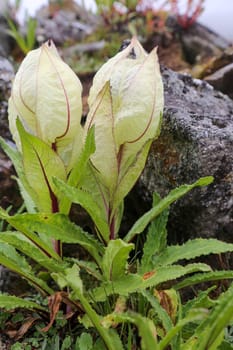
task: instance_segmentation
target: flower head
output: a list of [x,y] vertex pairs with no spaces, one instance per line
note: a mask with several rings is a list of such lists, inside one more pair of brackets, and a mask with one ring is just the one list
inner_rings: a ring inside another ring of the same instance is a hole
[[72,166],[74,159],[74,143],[78,137],[80,141],[82,129],[80,123],[82,108],[81,95],[82,89],[81,84],[77,76],[65,62],[60,57],[53,42],[50,40],[39,48],[28,53],[20,66],[13,83],[11,96],[9,102],[9,123],[11,132],[18,147],[20,149],[20,141],[16,125],[16,118],[19,117],[25,128],[28,132],[39,138],[49,145],[55,150],[62,159],[65,165],[68,169]]
[[[160,127],[163,108],[163,86],[157,56],[156,48],[148,55],[135,37],[133,38],[129,46],[106,63],[97,73],[94,79],[89,98],[90,111],[86,123],[86,129],[89,129],[94,123],[96,138],[96,151],[92,158],[92,163],[101,175],[106,186],[115,194],[126,175],[130,173],[133,167],[135,173],[135,166],[143,149],[157,137],[160,131]],[[143,169],[148,151],[140,163],[140,168],[137,172],[139,173]]]

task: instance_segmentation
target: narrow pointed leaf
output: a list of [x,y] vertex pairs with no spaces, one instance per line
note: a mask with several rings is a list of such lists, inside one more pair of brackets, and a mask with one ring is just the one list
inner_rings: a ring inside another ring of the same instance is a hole
[[125,237],[124,239],[127,243],[128,242],[133,239],[134,236],[143,232],[148,224],[164,210],[170,206],[171,204],[184,195],[194,188],[197,187],[201,186],[205,186],[213,182],[213,177],[209,176],[210,177],[201,178],[197,181],[194,183],[190,185],[183,185],[173,190],[154,207],[149,211],[146,213],[138,220],[136,222],[128,233]]
[[109,233],[109,228],[106,221],[103,217],[102,213],[99,206],[98,205],[94,200],[91,194],[80,189],[72,187],[68,185],[59,179],[58,178],[54,178],[54,182],[60,192],[74,203],[76,203],[80,205],[88,212],[97,228],[100,234],[103,238],[106,243],[109,239],[110,234]]
[[52,294],[53,292],[53,290],[42,280],[38,278],[32,273],[23,269],[11,259],[1,254],[0,257],[0,264],[6,267],[19,275],[24,278],[37,289],[41,291],[42,293],[47,294]]
[[0,243],[2,242],[7,243],[12,246],[38,263],[42,266],[49,270],[54,271],[62,271],[64,268],[62,261],[62,260],[58,262],[55,260],[50,258],[45,254],[26,237],[22,234],[20,232],[14,231],[7,231],[5,232],[1,232],[0,237]]
[[198,238],[196,239],[190,240],[182,245],[178,245],[168,246],[159,256],[154,258],[154,263],[157,265],[169,265],[174,263],[180,260],[186,260],[193,259],[199,256],[213,254],[218,254],[228,252],[233,252],[233,244],[228,243],[215,239],[206,239]]
[[[160,342],[159,345],[159,350],[163,350],[167,349],[167,348],[176,335],[181,331],[183,327],[189,323],[199,321],[204,319],[208,316],[205,309],[196,309],[191,311],[188,316],[183,319],[182,319],[173,327],[170,330],[163,338]],[[187,347],[184,349],[189,350],[193,350],[195,349]],[[200,350],[201,349],[197,349],[195,350]]]
[[[20,268],[25,271],[31,272],[31,267],[25,258],[25,257],[19,254],[14,247],[9,244],[5,243],[1,243],[0,246],[0,258],[5,256],[8,259],[13,263]],[[2,234],[1,232],[0,236]]]
[[98,287],[92,291],[92,296],[93,300],[98,301],[103,301],[106,299],[106,295],[110,295],[117,294],[121,295],[126,296],[132,293],[151,287],[155,287],[160,284],[175,279],[182,277],[188,274],[200,271],[205,272],[210,271],[210,267],[208,265],[200,263],[193,264],[195,263],[184,266],[175,265],[163,267],[159,267],[158,269],[150,271],[142,276],[138,274],[129,274],[116,281],[112,281],[107,283],[103,283],[102,286]]
[[27,221],[27,215],[34,215],[32,214],[19,214],[12,216],[8,215],[8,213],[1,208],[0,209],[0,218],[7,221],[14,228],[22,233],[30,240],[40,249],[44,252],[52,257],[57,260],[60,260],[60,256],[54,251],[52,247],[45,243],[38,235],[33,232],[33,230],[30,230]]
[[29,184],[24,173],[23,166],[23,162],[21,153],[15,148],[9,145],[4,139],[0,137],[0,144],[4,151],[8,156],[11,160],[13,164],[19,179],[15,179],[19,183],[20,192],[24,200],[25,204],[27,208],[36,208],[36,206],[30,195],[32,191],[32,189]]
[[233,279],[233,271],[231,270],[225,270],[221,271],[213,271],[199,274],[199,273],[189,277],[185,278],[183,281],[179,282],[173,286],[176,290],[183,289],[181,288],[189,287],[196,284],[213,281],[220,281],[226,279]]
[[43,312],[48,312],[47,309],[36,303],[31,301],[14,296],[4,295],[6,294],[0,294],[0,308],[2,308],[6,310],[12,310],[16,308],[21,308],[33,310],[33,309],[38,310],[45,311]]
[[141,290],[140,292],[147,300],[151,305],[153,309],[158,316],[166,332],[173,327],[173,324],[171,319],[168,314],[165,310],[160,304],[157,298],[150,293],[149,291],[145,290]]
[[[143,254],[140,265],[139,270],[140,273],[146,273],[144,272],[154,269],[155,265],[152,259],[155,255],[160,253],[165,249],[167,241],[167,232],[166,228],[168,217],[169,211],[170,210],[166,209],[151,222],[146,236],[146,240],[143,247]],[[161,199],[154,194],[154,205],[156,205]]]
[[159,350],[159,348],[156,337],[156,331],[155,326],[152,320],[141,315],[133,312],[128,312],[126,313],[113,313],[108,315],[104,317],[102,323],[107,326],[111,326],[111,324],[118,323],[131,323],[136,325],[138,329],[140,337],[141,337],[141,349],[143,350],[147,350],[151,349],[155,350]]
[[15,216],[13,221],[17,222],[17,226],[22,227],[26,230],[28,230],[31,232],[41,232],[51,238],[62,241],[64,243],[74,243],[79,244],[89,252],[93,256],[95,260],[99,262],[101,253],[103,253],[103,246],[96,239],[86,232],[80,227],[71,222],[67,216],[63,214],[55,213],[57,214],[27,214],[27,213],[19,216]]
[[233,297],[233,283],[229,289],[218,298],[218,302],[215,307],[211,312],[211,313],[199,326],[194,334],[192,338],[197,340],[195,346],[190,349],[195,350],[201,350],[210,349],[214,350],[217,349],[217,345],[213,346],[217,340],[217,344],[219,345],[218,338],[221,333],[225,328],[228,325],[232,322],[233,314],[233,305],[232,301]]

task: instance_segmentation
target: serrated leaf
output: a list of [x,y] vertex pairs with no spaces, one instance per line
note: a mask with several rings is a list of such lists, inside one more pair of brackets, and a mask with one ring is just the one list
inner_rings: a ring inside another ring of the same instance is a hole
[[[2,255],[3,257],[4,255],[7,259],[8,258],[19,267],[24,270],[29,272],[31,271],[31,267],[25,258],[25,257],[19,254],[14,247],[6,243],[1,243],[0,246],[0,259]],[[1,238],[1,234],[0,232],[0,236]]]
[[19,275],[24,278],[31,284],[39,290],[44,294],[52,294],[53,290],[41,279],[36,277],[33,273],[20,267],[17,263],[10,258],[6,256],[2,253],[0,256],[0,264],[6,267]]
[[80,227],[71,222],[67,216],[63,214],[55,213],[57,214],[29,214],[25,213],[20,215],[15,215],[13,221],[19,227],[23,228],[24,231],[27,230],[31,232],[41,232],[51,238],[62,241],[64,243],[74,243],[79,244],[89,252],[93,256],[96,261],[100,262],[100,256],[103,252],[103,246],[91,235],[86,232]]
[[81,269],[85,270],[88,274],[94,277],[98,280],[101,281],[103,278],[102,274],[99,272],[99,268],[97,264],[95,262],[91,261],[79,260],[75,258],[68,258],[67,261],[72,262],[78,265],[80,268]]
[[57,187],[57,188],[61,193],[72,201],[72,202],[80,205],[88,212],[97,228],[101,236],[104,240],[106,242],[108,242],[110,234],[108,225],[100,209],[100,208],[90,193],[74,187],[72,187],[68,185],[59,179],[58,178],[54,178],[54,183]]
[[182,312],[183,316],[186,316],[191,309],[198,308],[210,308],[214,306],[217,302],[217,300],[214,300],[210,299],[209,294],[209,293],[215,289],[216,289],[216,286],[211,286],[211,287],[204,291],[199,292],[197,296],[196,297],[192,299],[187,301],[183,306],[182,308]]
[[154,297],[150,292],[146,290],[139,291],[146,299],[150,304],[155,312],[158,316],[166,332],[170,330],[168,329],[171,329],[173,325],[172,321],[168,314],[165,310],[160,304],[157,298]]
[[[150,225],[146,236],[146,240],[143,247],[143,254],[140,265],[139,270],[140,274],[153,269],[154,265],[152,259],[153,256],[161,252],[165,249],[167,240],[167,232],[166,227],[168,218],[169,210],[165,209],[159,216],[152,221]],[[154,193],[154,205],[157,205],[161,199]]]
[[117,240],[110,240],[107,247],[106,247],[102,262],[102,268],[103,274],[106,280],[108,280],[112,281],[117,280],[126,275],[127,260],[129,256],[130,251],[134,248],[134,244],[128,244],[124,242],[124,241],[120,239],[115,239]]
[[83,295],[83,284],[79,274],[80,272],[80,270],[78,266],[74,264],[71,268],[66,269],[65,274],[65,278],[69,286],[71,286],[75,294],[77,293],[79,298],[81,292]]
[[5,232],[1,232],[0,237],[0,242],[8,243],[9,244],[17,249],[40,264],[42,266],[49,270],[54,271],[62,271],[64,268],[64,264],[61,259],[58,261],[55,260],[50,258],[45,254],[26,237],[22,234],[20,232],[14,231],[7,231]]
[[195,345],[190,349],[195,350],[203,350],[208,349],[215,350],[221,342],[222,338],[219,339],[219,337],[227,325],[232,321],[233,315],[233,305],[232,301],[233,297],[233,283],[228,290],[224,293],[222,293],[218,299],[218,302],[211,312],[211,313],[199,326],[190,341],[192,341],[192,339],[196,339]]
[[138,329],[140,337],[141,337],[141,347],[143,350],[147,350],[151,349],[155,350],[159,349],[156,337],[156,330],[153,321],[139,314],[134,312],[118,313],[115,312],[108,315],[103,318],[102,323],[104,326],[109,327],[115,323],[131,323],[136,325]]
[[154,256],[154,266],[161,265],[169,265],[180,260],[189,260],[204,255],[214,254],[218,254],[233,251],[233,244],[228,243],[215,239],[206,239],[199,238],[190,240],[182,245],[177,245],[169,246],[158,256]]
[[[169,331],[163,338],[160,342],[159,345],[159,350],[163,350],[167,349],[167,346],[171,343],[175,336],[177,336],[184,326],[188,324],[189,323],[196,322],[202,320],[206,318],[208,314],[207,314],[205,309],[196,309],[191,311],[188,316],[180,320],[176,325],[172,327]],[[190,350],[193,348],[186,347],[185,343],[185,348],[181,347],[182,350]]]
[[34,302],[24,299],[15,296],[11,296],[4,294],[0,294],[0,308],[4,308],[6,310],[12,310],[16,308],[21,308],[33,310],[33,309],[40,310],[46,312],[48,312],[48,310],[40,305]]
[[57,260],[60,260],[60,256],[53,250],[52,246],[50,246],[36,234],[31,230],[29,229],[27,219],[27,215],[36,215],[34,214],[17,214],[13,216],[8,215],[6,211],[1,208],[0,209],[0,218],[1,218],[9,223],[14,228],[22,233],[30,240],[40,249],[44,252],[52,257]]
[[128,233],[125,237],[124,240],[127,242],[131,241],[135,235],[142,233],[145,229],[148,224],[156,217],[160,214],[174,202],[194,188],[197,187],[201,186],[205,186],[209,184],[213,181],[213,177],[209,176],[210,177],[201,178],[197,181],[194,183],[190,185],[183,185],[173,190],[154,207],[146,213],[139,219],[136,222]]
[[108,283],[103,283],[102,286],[95,288],[92,292],[92,296],[93,300],[98,301],[103,301],[106,299],[106,295],[110,295],[117,294],[127,296],[132,293],[151,287],[154,287],[162,283],[185,276],[187,274],[193,273],[199,271],[209,271],[210,269],[209,265],[198,263],[194,263],[185,266],[175,265],[160,267],[158,269],[150,271],[142,276],[138,274],[129,274],[116,281],[112,281]]
[[183,281],[179,282],[173,286],[176,290],[178,290],[187,287],[197,284],[206,282],[211,281],[216,281],[226,279],[233,279],[233,271],[229,270],[225,270],[227,271],[213,271],[199,274],[199,273],[189,277],[185,278]]

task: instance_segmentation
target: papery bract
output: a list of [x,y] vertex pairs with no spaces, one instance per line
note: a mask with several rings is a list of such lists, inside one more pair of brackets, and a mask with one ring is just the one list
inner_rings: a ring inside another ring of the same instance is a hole
[[11,132],[16,143],[19,149],[21,148],[18,132],[16,126],[17,115],[23,124],[25,129],[45,142],[55,150],[62,159],[69,172],[75,160],[74,151],[77,156],[79,150],[76,146],[77,140],[80,142],[82,131],[80,123],[82,110],[82,104],[81,97],[82,89],[81,84],[77,76],[65,62],[60,57],[52,41],[50,40],[39,48],[30,52],[23,61],[16,75],[13,83],[11,96],[9,102],[9,123]]
[[97,73],[94,79],[89,98],[90,111],[88,115],[85,127],[87,131],[93,125],[95,125],[96,152],[91,157],[91,162],[107,194],[109,205],[109,209],[114,211],[133,186],[144,167],[151,142],[159,135],[164,101],[163,96],[163,85],[158,62],[156,48],[148,55],[135,37],[133,38],[129,46],[106,63]]

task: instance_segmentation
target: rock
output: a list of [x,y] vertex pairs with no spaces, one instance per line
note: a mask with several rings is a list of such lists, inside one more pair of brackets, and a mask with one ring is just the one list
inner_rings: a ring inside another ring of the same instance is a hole
[[[9,159],[0,147],[0,206],[7,209],[10,205],[14,205],[15,208],[21,204],[21,200],[19,194],[17,186],[16,181],[11,178],[14,173],[11,161]],[[7,110],[7,101],[10,95],[11,86],[11,82],[14,75],[14,70],[12,65],[6,58],[0,57],[0,136],[7,140],[11,141],[11,135],[9,131],[8,123]]]
[[233,98],[233,87],[232,83],[233,79],[233,63],[231,63],[218,70],[214,73],[206,77],[205,80],[210,84],[216,89],[228,95],[232,98]]
[[165,91],[165,109],[160,138],[153,143],[146,167],[140,179],[136,188],[138,192],[142,193],[146,206],[151,199],[152,194],[155,190],[163,197],[173,188],[185,183],[192,183],[200,177],[214,175],[215,182],[207,187],[196,189],[177,202],[171,207],[168,230],[171,241],[183,241],[195,237],[215,237],[231,242],[233,238],[233,101],[222,93],[216,91],[207,82],[191,78],[189,75],[179,74],[163,67],[162,71]]
[[63,49],[62,52],[64,59],[67,59],[68,57],[72,57],[79,54],[84,53],[88,53],[97,51],[101,50],[105,47],[106,43],[105,40],[101,40],[101,41],[86,43],[79,43],[68,47]]
[[10,139],[11,138],[8,126],[7,111],[7,101],[10,95],[11,85],[11,81],[14,76],[14,70],[12,64],[5,58],[0,56],[0,136]]
[[12,44],[12,39],[10,35],[8,33],[9,27],[6,19],[5,16],[0,14],[0,51],[0,55],[6,57],[9,55],[13,45]]
[[198,62],[211,57],[220,55],[222,51],[226,49],[230,44],[227,40],[223,38],[216,33],[211,30],[203,25],[199,23],[195,23],[187,29],[181,31],[180,33],[181,37],[181,41],[183,45],[183,50],[186,58],[189,63],[194,64]]
[[51,8],[51,6],[44,6],[37,12],[36,16],[38,25],[36,33],[38,42],[43,42],[49,39],[53,39],[54,42],[58,45],[63,45],[68,42],[79,42],[85,37],[93,32],[98,22],[98,17],[95,15],[90,13],[86,10],[77,4],[71,1],[69,6],[63,8],[62,6],[56,9]]

